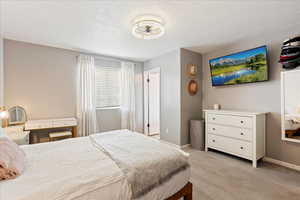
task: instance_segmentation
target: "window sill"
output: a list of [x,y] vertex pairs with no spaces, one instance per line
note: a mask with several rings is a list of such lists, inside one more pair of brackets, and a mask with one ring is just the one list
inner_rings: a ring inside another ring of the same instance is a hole
[[104,107],[96,108],[96,110],[109,110],[120,109],[120,106],[116,106],[114,107]]

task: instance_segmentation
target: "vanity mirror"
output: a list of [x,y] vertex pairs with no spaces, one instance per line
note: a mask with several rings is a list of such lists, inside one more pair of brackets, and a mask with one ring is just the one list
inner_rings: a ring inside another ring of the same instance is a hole
[[8,109],[9,117],[9,125],[11,125],[24,124],[27,120],[27,116],[25,110],[25,109],[19,106],[15,106]]
[[282,131],[282,139],[286,141],[299,142],[300,144],[300,94],[299,90],[300,78],[300,70],[288,70],[290,71],[285,71],[281,72],[281,109]]

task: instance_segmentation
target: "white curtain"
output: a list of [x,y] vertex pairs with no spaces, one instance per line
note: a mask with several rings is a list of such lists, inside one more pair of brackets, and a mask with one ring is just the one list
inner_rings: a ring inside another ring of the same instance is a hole
[[97,123],[96,118],[95,94],[95,72],[94,57],[87,55],[81,55],[78,57],[79,79],[78,85],[77,104],[77,108],[78,130],[78,136],[87,136],[96,132]]
[[126,62],[122,62],[121,69],[121,125],[122,129],[128,129],[134,131],[135,131],[135,125],[136,127],[135,120],[135,75],[134,71],[135,65],[134,63]]

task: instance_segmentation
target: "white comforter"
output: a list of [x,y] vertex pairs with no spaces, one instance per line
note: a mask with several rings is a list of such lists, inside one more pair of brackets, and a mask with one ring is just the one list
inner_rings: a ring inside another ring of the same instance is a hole
[[[24,174],[14,180],[0,182],[0,200],[93,200],[129,200],[131,197],[131,190],[124,174],[114,161],[101,151],[93,146],[89,137],[64,140],[56,142],[28,145],[22,147],[26,153],[27,157],[27,166]],[[150,200],[163,199],[176,192],[188,182],[190,174],[190,170],[188,169],[176,175],[169,181],[160,187],[155,189],[142,198],[144,200]],[[126,130],[119,130],[121,132]]]
[[159,187],[169,180],[175,175],[189,168],[188,155],[179,149],[175,149],[169,145],[160,143],[158,140],[150,138],[141,134],[135,133],[128,130],[117,131],[100,134],[97,134],[90,136],[95,146],[110,156],[111,159],[114,160],[126,176],[126,178],[130,186],[132,194],[132,199],[137,199],[143,197],[155,188]]
[[127,199],[129,190],[126,181],[122,172],[114,162],[103,153],[95,148],[91,143],[89,137],[65,140],[56,142],[24,146],[27,157],[27,166],[24,174],[16,179],[10,181],[0,182],[0,200],[67,200],[77,198],[84,194],[117,182],[122,186],[118,191],[113,192],[115,199]]

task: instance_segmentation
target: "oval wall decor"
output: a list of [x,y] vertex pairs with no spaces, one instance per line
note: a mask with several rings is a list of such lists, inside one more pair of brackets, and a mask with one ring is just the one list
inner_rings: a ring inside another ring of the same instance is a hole
[[188,88],[187,88],[190,95],[193,96],[197,94],[198,90],[198,85],[197,81],[193,80],[190,80],[188,84]]

